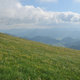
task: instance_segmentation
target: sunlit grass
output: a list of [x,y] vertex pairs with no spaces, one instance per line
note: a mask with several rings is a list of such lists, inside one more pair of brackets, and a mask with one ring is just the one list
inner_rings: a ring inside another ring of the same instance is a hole
[[42,44],[37,42],[33,42],[31,41],[18,38],[10,36],[4,34],[0,34],[0,80],[80,80],[80,51],[68,49],[66,48],[55,47],[47,45]]

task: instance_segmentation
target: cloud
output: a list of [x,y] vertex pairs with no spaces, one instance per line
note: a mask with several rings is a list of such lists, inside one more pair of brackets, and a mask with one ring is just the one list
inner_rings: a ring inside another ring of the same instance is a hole
[[56,25],[59,24],[57,25],[62,24],[80,24],[80,14],[71,12],[53,12],[45,11],[39,7],[37,7],[37,8],[31,5],[28,5],[24,6],[18,1],[20,0],[0,0],[0,28],[14,28],[18,27],[19,28],[35,28],[33,27],[37,28],[41,28],[49,26],[54,26],[56,23]]
[[73,0],[76,2],[80,2],[80,0]]
[[57,2],[57,0],[40,0],[40,2]]

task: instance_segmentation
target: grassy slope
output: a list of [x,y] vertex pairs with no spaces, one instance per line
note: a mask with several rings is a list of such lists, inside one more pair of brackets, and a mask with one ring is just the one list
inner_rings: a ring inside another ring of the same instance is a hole
[[39,42],[34,42],[18,38],[9,36],[4,34],[0,34],[0,80],[80,80],[80,51],[73,50],[65,48],[54,47],[38,43]]

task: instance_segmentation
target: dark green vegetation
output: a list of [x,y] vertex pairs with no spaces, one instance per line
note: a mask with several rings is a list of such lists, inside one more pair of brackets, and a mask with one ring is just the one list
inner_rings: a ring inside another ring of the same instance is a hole
[[80,51],[68,49],[66,48],[54,47],[47,45],[46,45],[36,42],[31,41],[18,38],[10,36],[4,34],[0,34],[0,80],[80,80]]

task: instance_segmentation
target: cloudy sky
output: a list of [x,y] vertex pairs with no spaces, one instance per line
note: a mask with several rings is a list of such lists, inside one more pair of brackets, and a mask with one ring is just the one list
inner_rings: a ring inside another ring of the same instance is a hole
[[67,26],[70,27],[74,26],[75,27],[80,26],[80,0],[0,0],[0,29],[8,29],[23,28],[45,28],[60,27],[60,26],[67,27]]

